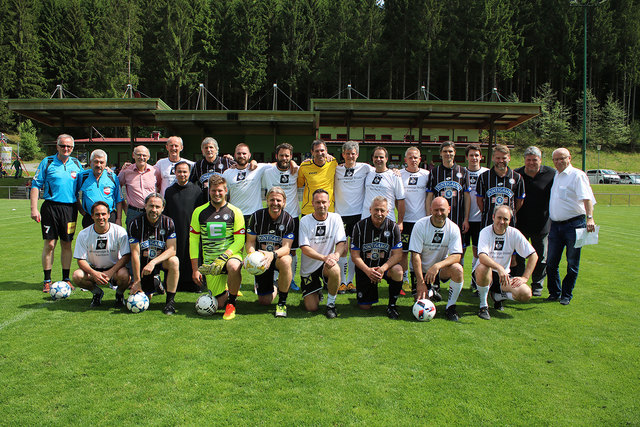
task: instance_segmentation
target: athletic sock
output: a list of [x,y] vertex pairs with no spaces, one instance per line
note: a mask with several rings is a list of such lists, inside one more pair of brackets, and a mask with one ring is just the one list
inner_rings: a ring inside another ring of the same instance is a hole
[[408,281],[409,279],[409,270],[405,270],[403,273],[403,281]]
[[49,270],[43,270],[44,274],[44,281],[47,282],[51,282],[51,269],[47,269]]
[[475,269],[476,266],[479,260],[479,258],[477,257],[473,257],[472,266],[472,272],[474,268]]
[[450,280],[449,287],[449,292],[448,301],[446,307],[448,309],[451,305],[455,305],[459,296],[460,293],[463,287],[463,285],[464,281],[459,283],[452,280]]
[[387,282],[389,286],[389,306],[395,306],[400,292],[401,291],[403,282],[401,281],[396,281],[391,279],[387,279]]
[[515,301],[515,300],[512,293],[510,292],[493,292],[493,297],[496,302],[501,301],[508,300],[506,299],[511,300]]
[[70,269],[62,269],[62,272],[63,280],[68,281],[70,281]]
[[286,292],[278,291],[279,300],[278,301],[278,305],[286,305],[288,294],[288,292]]
[[174,292],[172,292],[166,291],[166,304],[171,304],[174,302],[174,298],[176,293]]
[[346,284],[347,267],[348,263],[347,257],[340,257],[338,261],[339,269],[340,267],[341,284]]
[[353,283],[354,281],[355,267],[355,265],[352,260],[351,256],[349,256],[348,261],[348,273],[346,283]]
[[228,304],[230,304],[235,305],[237,296],[237,293],[236,295],[229,293]]
[[91,291],[93,295],[97,295],[100,294],[101,289],[100,288],[98,285],[94,285],[93,289]]
[[294,251],[294,255],[292,255],[292,281],[294,277],[295,279],[297,264],[297,255]]
[[327,305],[335,305],[335,303],[337,295],[334,295],[328,294],[327,299]]
[[480,300],[479,305],[481,308],[484,307],[488,307],[487,298],[489,290],[489,287],[487,286],[484,287],[478,286],[479,300]]

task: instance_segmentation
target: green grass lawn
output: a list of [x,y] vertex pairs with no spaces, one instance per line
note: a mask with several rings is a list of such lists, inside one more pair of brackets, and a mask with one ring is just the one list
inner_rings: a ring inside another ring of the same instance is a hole
[[[431,323],[419,323],[410,316],[411,299],[401,298],[401,321],[391,321],[384,316],[384,304],[380,304],[370,313],[361,313],[353,295],[338,296],[339,319],[328,321],[323,314],[308,314],[299,307],[300,293],[290,293],[288,319],[274,319],[274,307],[257,307],[248,275],[243,281],[244,297],[239,298],[237,319],[227,322],[219,316],[200,318],[194,313],[195,294],[177,294],[177,315],[163,316],[164,296],[155,297],[148,312],[136,315],[110,309],[115,293],[107,291],[101,309],[89,310],[90,293],[77,291],[67,300],[55,302],[41,292],[41,240],[39,226],[29,219],[28,201],[0,201],[3,266],[0,272],[0,403],[1,425],[126,425],[143,424],[166,425],[224,424],[239,425],[275,424],[290,425],[443,425],[603,425],[640,424],[640,357],[639,274],[637,269],[640,208],[596,206],[596,221],[601,227],[600,244],[583,250],[581,271],[573,302],[567,307],[535,298],[529,304],[507,303],[504,313],[492,312],[491,322],[477,318],[477,301],[468,290],[469,272],[458,308],[462,321],[456,324],[444,320],[444,303],[437,304],[439,314]],[[53,271],[55,281],[61,276],[58,258]]]

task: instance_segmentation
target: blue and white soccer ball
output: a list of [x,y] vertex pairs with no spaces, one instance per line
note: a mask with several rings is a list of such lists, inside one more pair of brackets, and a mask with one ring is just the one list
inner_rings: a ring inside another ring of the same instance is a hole
[[129,310],[133,313],[139,313],[145,311],[149,306],[149,299],[146,294],[142,292],[139,292],[128,297],[126,305]]
[[53,300],[59,300],[64,299],[70,296],[72,291],[70,285],[65,281],[59,281],[54,283],[50,286],[50,290],[49,292]]
[[414,303],[412,310],[414,317],[419,321],[427,322],[431,320],[435,317],[436,313],[436,308],[432,301],[428,299],[419,299]]
[[218,303],[217,299],[210,294],[205,294],[200,296],[196,302],[195,307],[198,314],[202,316],[209,316],[214,315],[218,308]]

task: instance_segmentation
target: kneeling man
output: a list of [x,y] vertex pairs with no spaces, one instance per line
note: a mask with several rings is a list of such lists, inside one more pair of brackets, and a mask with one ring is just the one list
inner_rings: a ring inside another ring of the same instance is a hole
[[459,227],[448,218],[450,207],[448,201],[443,197],[436,197],[430,205],[431,215],[416,222],[411,234],[409,250],[412,254],[412,266],[417,278],[416,299],[430,298],[440,300],[439,296],[433,288],[433,284],[438,280],[444,282],[450,279],[449,290],[449,296],[445,313],[448,320],[459,321],[459,316],[456,310],[456,303],[463,286],[463,269],[460,261],[463,253],[461,236]]
[[79,269],[73,272],[73,281],[75,285],[93,292],[93,297],[90,307],[100,306],[105,292],[98,286],[105,286],[111,284],[117,287],[114,308],[124,307],[124,291],[128,288],[130,277],[126,267],[130,257],[130,250],[127,233],[123,227],[109,222],[110,216],[109,205],[103,201],[97,201],[91,208],[91,214],[94,224],[83,229],[78,235],[74,252],[74,257],[77,261]]
[[176,235],[174,223],[172,219],[162,214],[165,206],[165,201],[161,194],[155,192],[148,195],[145,200],[145,213],[134,219],[131,223],[129,231],[129,239],[133,280],[130,294],[135,294],[143,290],[150,298],[155,291],[154,278],[161,270],[165,270],[167,287],[166,296],[166,304],[163,310],[163,314],[170,315],[175,314],[174,299],[179,278],[179,261],[176,255]]
[[[519,230],[513,227],[509,226],[513,213],[509,205],[499,205],[494,209],[493,218],[493,224],[488,226],[481,230],[478,243],[478,255],[479,261],[473,272],[477,283],[480,300],[480,308],[478,316],[486,320],[491,319],[488,311],[487,294],[491,291],[495,303],[493,307],[497,310],[503,310],[502,301],[506,299],[527,302],[533,294],[527,283],[536,265],[538,257],[533,247]],[[514,251],[527,260],[525,271],[521,277],[509,277],[512,255]]]
[[386,280],[389,286],[389,300],[387,308],[387,316],[391,319],[398,319],[399,315],[397,309],[396,304],[402,285],[403,270],[399,263],[402,258],[402,241],[399,227],[391,220],[387,216],[389,212],[388,200],[382,196],[375,196],[369,209],[371,216],[356,223],[353,230],[351,245],[351,257],[355,266],[356,287],[358,304],[361,309],[370,309],[372,305],[378,302],[378,284],[382,279]]
[[265,265],[267,269],[264,273],[255,277],[255,282],[257,287],[258,301],[261,305],[270,305],[275,297],[274,282],[275,271],[279,271],[278,280],[278,301],[275,317],[287,317],[286,301],[292,277],[292,258],[290,254],[295,232],[295,223],[292,217],[284,210],[286,203],[286,195],[282,187],[276,186],[271,188],[267,194],[267,202],[268,208],[263,208],[255,212],[250,216],[247,228],[245,248],[247,256],[257,250],[264,253],[266,257]]
[[312,201],[314,212],[303,217],[300,221],[300,230],[299,244],[302,254],[300,271],[304,303],[307,311],[317,311],[320,300],[322,286],[320,278],[327,284],[328,292],[326,317],[332,319],[337,317],[335,303],[340,277],[339,258],[346,253],[346,237],[342,220],[340,215],[328,211],[330,204],[329,193],[323,189],[318,189],[313,192]]

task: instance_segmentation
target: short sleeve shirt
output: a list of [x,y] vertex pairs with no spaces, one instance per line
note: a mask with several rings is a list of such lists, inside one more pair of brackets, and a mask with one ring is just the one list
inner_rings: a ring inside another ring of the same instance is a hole
[[168,241],[176,238],[175,226],[173,220],[165,215],[161,215],[154,225],[148,221],[146,213],[133,220],[130,227],[129,234],[129,244],[139,243],[140,247],[141,266],[147,265],[149,261],[157,257],[166,250]]
[[302,205],[301,209],[303,215],[309,214],[313,212],[312,200],[313,192],[318,189],[323,189],[327,191],[329,195],[330,204],[329,211],[334,212],[334,178],[337,165],[337,161],[335,159],[326,162],[321,166],[316,165],[312,160],[303,161],[298,170],[298,178],[297,183],[298,187],[304,187]]
[[293,218],[286,212],[282,212],[279,217],[274,220],[269,214],[268,209],[264,208],[253,213],[250,217],[246,232],[248,234],[256,236],[256,250],[274,251],[282,247],[282,243],[283,239],[289,239],[293,242],[295,230],[295,224]]
[[525,259],[536,251],[520,231],[513,227],[509,226],[504,234],[500,235],[496,234],[493,229],[493,225],[489,225],[481,230],[479,235],[478,250],[478,254],[486,254],[494,261],[503,267],[508,274],[510,271],[511,257],[514,252],[516,252]]
[[[339,214],[329,212],[325,220],[316,220],[312,213],[301,218],[299,229],[299,247],[308,246],[323,255],[327,255],[334,251],[335,246],[339,243],[347,241],[342,220]],[[323,265],[323,261],[313,259],[302,254],[301,259],[300,275],[304,277],[308,276]]]
[[553,184],[551,190],[551,196],[549,206],[550,217],[552,221],[563,221],[586,213],[583,200],[590,199],[595,206],[596,201],[587,177],[584,172],[570,165],[561,173],[556,172]]
[[365,194],[361,214],[363,219],[371,215],[369,209],[374,196],[382,196],[386,198],[388,202],[389,212],[387,217],[394,222],[395,218],[394,209],[396,200],[405,200],[404,188],[402,184],[401,178],[396,175],[393,171],[389,170],[379,173],[372,169],[368,174],[365,183]]
[[433,225],[431,221],[431,215],[419,220],[414,226],[411,235],[409,247],[409,251],[416,253],[421,255],[421,263],[423,270],[429,269],[432,265],[445,259],[452,254],[462,254],[462,241],[459,227],[454,222],[447,218],[443,227],[440,228]]
[[402,249],[402,244],[400,231],[398,226],[386,217],[379,228],[374,226],[370,217],[356,223],[354,227],[351,243],[351,250],[359,251],[362,259],[367,266],[371,268],[383,265],[390,257],[391,251],[395,249]]
[[364,194],[364,183],[367,176],[372,167],[365,163],[356,162],[353,168],[348,168],[343,164],[336,167],[334,183],[335,207],[335,212],[343,216],[348,216],[361,215],[363,206]]
[[208,162],[205,158],[201,159],[194,164],[191,171],[189,181],[196,183],[205,191],[208,187],[208,181],[211,176],[215,174],[222,175],[224,171],[230,168],[236,162],[232,160],[218,155],[214,161],[215,162]]
[[404,222],[409,223],[414,223],[427,216],[426,209],[426,190],[429,176],[429,172],[424,169],[420,169],[416,172],[410,172],[404,168],[401,172],[401,178],[405,194],[405,211]]
[[277,186],[281,187],[285,193],[287,198],[286,201],[285,211],[295,218],[299,217],[301,212],[298,194],[297,180],[298,172],[292,174],[289,168],[283,171],[274,165],[268,165],[263,175],[262,182],[262,187],[268,192],[272,187]]
[[74,259],[86,260],[92,268],[107,269],[112,267],[125,255],[130,253],[127,231],[119,225],[110,223],[109,229],[106,233],[102,234],[97,233],[92,225],[82,230],[77,236],[74,251]]
[[262,177],[266,169],[270,165],[262,164],[258,164],[257,168],[253,170],[249,170],[249,168],[241,169],[234,168],[226,170],[222,176],[226,179],[229,192],[229,202],[242,211],[243,215],[250,215],[263,207],[261,194],[262,182]]
[[180,159],[174,162],[167,158],[162,158],[156,163],[154,167],[159,171],[161,180],[160,193],[164,196],[167,188],[175,183],[177,180],[175,173],[175,165],[179,162],[183,161],[188,163],[192,168],[195,162],[185,159]]
[[228,203],[216,210],[209,202],[195,209],[191,217],[190,232],[190,259],[198,259],[201,253],[204,262],[209,263],[213,261],[229,248],[234,254],[241,254],[245,241],[245,226],[244,217],[240,209]]
[[489,170],[489,169],[485,167],[481,167],[476,171],[472,171],[467,169],[469,179],[471,198],[470,196],[470,201],[469,222],[482,222],[482,214],[479,209],[477,202],[476,194],[476,190],[478,178],[481,174]]
[[[525,199],[525,190],[524,181],[520,175],[508,167],[505,177],[501,177],[495,173],[495,169],[491,168],[479,176],[476,188],[476,196],[484,198],[484,210],[482,214],[482,225],[485,227],[492,223],[493,211],[496,206],[507,205],[515,212],[515,199]],[[514,215],[511,220],[512,225],[515,224],[516,216]]]
[[118,176],[121,185],[125,187],[128,205],[140,209],[144,209],[145,199],[151,193],[156,192],[160,179],[160,173],[155,167],[147,165],[144,171],[139,171],[134,163],[123,169]]
[[434,198],[440,196],[444,197],[448,201],[451,208],[449,218],[461,228],[464,221],[465,214],[464,203],[464,192],[470,192],[468,174],[467,170],[459,165],[454,164],[452,168],[445,167],[444,165],[439,165],[432,169],[427,187],[427,191],[434,194]]
[[84,170],[78,160],[74,157],[70,157],[63,163],[58,157],[58,155],[52,155],[43,159],[36,170],[35,177],[32,182],[32,188],[43,189],[43,199],[54,202],[63,203],[76,203],[75,183],[78,175]]
[[116,204],[123,201],[120,189],[120,183],[118,178],[113,172],[106,170],[103,171],[99,179],[96,179],[93,170],[89,169],[80,173],[76,181],[76,192],[85,212],[90,213],[93,205],[98,201],[102,201],[108,203],[110,213],[116,209]]

